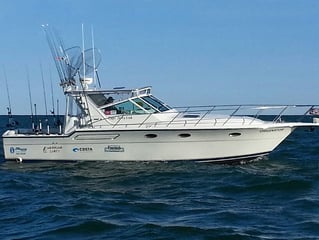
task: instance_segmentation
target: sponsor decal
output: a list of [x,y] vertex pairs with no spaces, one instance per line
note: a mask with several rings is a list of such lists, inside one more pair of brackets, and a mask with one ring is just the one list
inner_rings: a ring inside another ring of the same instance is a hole
[[15,148],[14,147],[10,147],[10,153],[14,154],[13,153],[15,152]]
[[124,152],[124,148],[119,145],[108,145],[108,146],[104,148],[104,152]]
[[43,153],[57,153],[61,152],[61,151],[63,147],[60,145],[53,145],[51,146],[45,146],[43,149]]
[[9,150],[11,154],[21,155],[25,155],[27,151],[27,148],[19,147],[10,147]]
[[71,150],[74,152],[92,152],[93,150],[93,148],[91,147],[75,147]]

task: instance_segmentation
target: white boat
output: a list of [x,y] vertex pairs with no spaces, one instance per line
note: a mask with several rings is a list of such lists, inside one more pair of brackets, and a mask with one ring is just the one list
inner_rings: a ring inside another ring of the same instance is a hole
[[[132,89],[117,88],[108,90],[103,90],[92,86],[96,80],[96,66],[88,63],[85,57],[89,55],[95,57],[91,62],[95,62],[97,52],[94,48],[89,51],[80,51],[75,48],[66,49],[59,44],[63,41],[56,41],[50,31],[46,30],[50,46],[59,74],[62,88],[66,98],[66,111],[63,124],[54,130],[48,126],[37,128],[8,130],[3,135],[3,145],[5,159],[22,161],[29,160],[43,160],[66,161],[72,160],[89,161],[185,161],[216,162],[235,162],[245,161],[262,157],[270,153],[298,127],[318,127],[319,123],[313,122],[287,122],[282,120],[286,114],[295,114],[297,109],[302,109],[304,115],[308,115],[315,105],[267,106],[231,106],[227,105],[219,106],[173,108],[157,98],[151,92],[151,87]],[[271,120],[261,120],[260,116],[268,114],[267,118],[278,112]],[[88,78],[92,66],[93,78]]]

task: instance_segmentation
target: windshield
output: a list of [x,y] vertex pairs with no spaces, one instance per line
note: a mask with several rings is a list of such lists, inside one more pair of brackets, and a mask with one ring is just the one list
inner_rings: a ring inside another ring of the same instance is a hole
[[117,104],[116,104],[113,106],[112,107],[116,109],[118,114],[143,114],[147,113],[146,111],[139,107],[139,106],[128,100]]
[[142,99],[151,105],[156,109],[160,111],[161,112],[166,111],[170,109],[170,107],[166,105],[159,100],[152,96],[144,96],[146,97],[142,97]]
[[145,114],[163,112],[172,109],[166,105],[159,100],[152,96],[145,96],[143,97],[137,97],[111,104],[113,103],[111,102],[101,108],[104,112],[106,115],[121,114]]

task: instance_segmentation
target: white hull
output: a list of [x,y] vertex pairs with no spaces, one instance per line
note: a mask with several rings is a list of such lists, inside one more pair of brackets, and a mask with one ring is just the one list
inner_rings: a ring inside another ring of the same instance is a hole
[[18,134],[10,135],[10,130],[3,135],[4,153],[7,160],[53,160],[57,161],[61,160],[104,161],[170,161],[183,160],[224,162],[251,158],[262,156],[270,152],[280,144],[294,129],[294,127],[286,126],[279,126],[267,129],[259,128],[222,129],[162,130],[120,130],[110,131],[92,130],[87,131],[83,130],[79,130],[74,132],[68,136],[62,135],[28,135]]

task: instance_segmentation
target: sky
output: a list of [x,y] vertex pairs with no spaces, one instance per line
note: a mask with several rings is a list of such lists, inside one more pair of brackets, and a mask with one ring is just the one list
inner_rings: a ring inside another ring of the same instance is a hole
[[[0,44],[0,115],[7,114],[8,99],[5,80],[7,80],[11,105],[13,114],[30,114],[31,105],[37,104],[37,114],[45,114],[45,96],[47,103],[47,109],[52,109],[52,97],[59,100],[61,112],[64,108],[64,99],[62,91],[58,84],[59,80],[41,24],[48,24],[56,29],[62,38],[66,47],[82,46],[82,23],[86,33],[85,41],[87,48],[91,48],[90,36],[92,27],[94,30],[95,46],[101,50],[102,61],[98,69],[101,82],[103,88],[125,87],[132,88],[152,86],[154,95],[172,106],[230,104],[319,104],[319,1],[315,0],[90,0],[0,0],[0,27],[1,31]],[[31,102],[29,96],[28,81],[31,87]],[[53,84],[53,95],[51,89],[51,80]]]

